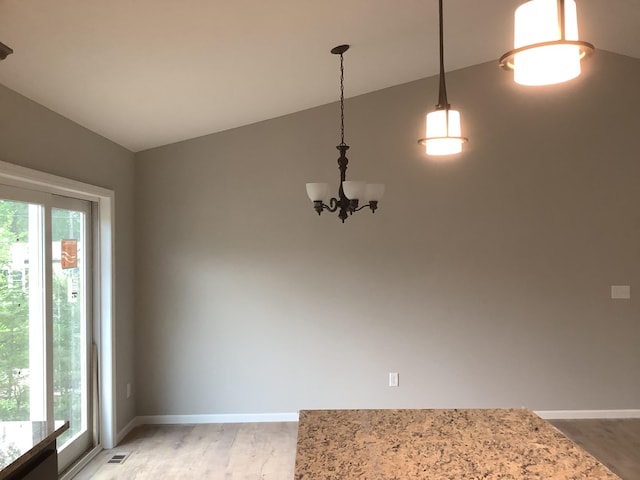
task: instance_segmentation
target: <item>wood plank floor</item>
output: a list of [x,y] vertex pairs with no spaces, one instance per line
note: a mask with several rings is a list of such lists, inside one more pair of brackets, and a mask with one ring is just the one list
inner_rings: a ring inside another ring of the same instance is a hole
[[[227,480],[282,480],[293,479],[297,434],[297,423],[288,423],[171,425],[146,425],[134,429],[116,449],[101,452],[74,480],[94,479],[99,480],[134,480],[204,479]],[[121,464],[106,464],[107,460],[118,452],[129,452],[130,456]]]
[[640,419],[625,419],[597,420],[555,420],[550,422],[571,439],[592,455],[603,463],[624,480],[640,480]]
[[[74,479],[118,480],[203,479],[226,480],[293,480],[297,435],[297,423],[265,423],[259,424],[156,425],[149,425],[135,428],[116,449],[102,452]],[[640,480],[640,419],[619,420],[555,420],[550,422],[625,480]],[[123,464],[106,464],[107,460],[120,451],[131,454]]]

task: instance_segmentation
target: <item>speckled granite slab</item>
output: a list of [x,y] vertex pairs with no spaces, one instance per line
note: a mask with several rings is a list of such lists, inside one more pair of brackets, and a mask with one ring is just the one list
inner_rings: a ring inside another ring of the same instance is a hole
[[448,480],[468,479],[479,480],[621,480],[616,475],[548,423],[529,410],[521,409],[460,409],[456,410],[358,410],[300,411],[299,426],[294,480],[407,480],[411,479]]

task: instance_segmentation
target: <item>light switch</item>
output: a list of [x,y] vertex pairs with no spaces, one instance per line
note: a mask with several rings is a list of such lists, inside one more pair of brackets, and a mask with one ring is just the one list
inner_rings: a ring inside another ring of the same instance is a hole
[[611,299],[630,299],[630,285],[611,285]]

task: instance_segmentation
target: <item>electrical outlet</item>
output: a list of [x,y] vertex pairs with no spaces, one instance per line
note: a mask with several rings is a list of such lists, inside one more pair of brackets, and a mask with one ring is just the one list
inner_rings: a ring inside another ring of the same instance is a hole
[[611,285],[611,299],[631,299],[630,285]]
[[390,372],[389,375],[389,386],[392,387],[398,387],[399,385],[399,376],[398,372]]
[[131,383],[127,383],[126,388],[126,397],[129,398],[131,397]]

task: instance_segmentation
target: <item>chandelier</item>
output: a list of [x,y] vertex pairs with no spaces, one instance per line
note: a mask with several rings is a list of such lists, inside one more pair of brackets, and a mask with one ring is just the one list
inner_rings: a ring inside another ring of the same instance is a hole
[[[363,181],[346,181],[346,174],[348,160],[345,154],[350,147],[344,142],[344,71],[343,54],[349,49],[349,45],[340,45],[332,49],[331,53],[340,56],[340,115],[341,143],[336,147],[339,151],[338,166],[340,173],[340,184],[337,197],[329,198],[329,185],[325,183],[306,183],[307,193],[314,206],[315,210],[320,216],[325,209],[332,213],[338,211],[338,216],[343,224],[350,215],[367,207],[375,214],[378,204],[384,193],[384,184],[368,184]],[[361,200],[367,204],[360,206]]]
[[594,52],[594,45],[578,39],[577,9],[575,0],[530,0],[516,9],[515,18],[514,49],[504,54],[499,61],[500,66],[507,70],[514,70],[514,82],[528,86],[537,86],[554,84],[571,80],[581,74],[581,59]]
[[430,113],[426,117],[426,138],[418,139],[418,143],[426,146],[426,154],[438,156],[455,154],[462,152],[462,144],[469,140],[461,136],[460,115],[459,111],[452,110],[447,98],[444,64],[443,25],[443,1],[439,0],[439,41],[440,69],[439,98],[436,106],[436,110]]

